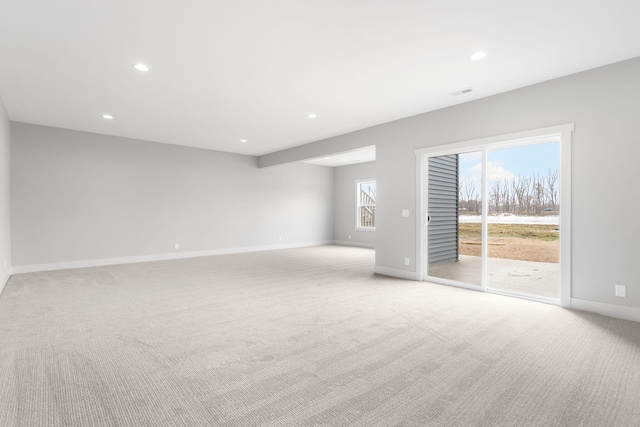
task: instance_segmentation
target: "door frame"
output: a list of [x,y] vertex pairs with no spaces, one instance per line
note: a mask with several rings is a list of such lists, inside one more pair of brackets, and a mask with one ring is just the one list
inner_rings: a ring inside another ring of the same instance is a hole
[[[416,162],[416,212],[420,212],[416,217],[416,248],[416,273],[418,280],[425,281],[427,277],[427,246],[428,242],[427,217],[427,157],[475,151],[481,151],[483,155],[483,165],[486,165],[486,156],[489,149],[506,148],[544,142],[545,139],[560,141],[560,161],[559,174],[560,178],[559,197],[561,202],[559,215],[560,229],[560,305],[569,309],[571,298],[571,154],[573,123],[490,137],[432,146],[415,150]],[[482,285],[480,287],[452,282],[442,281],[443,284],[494,293],[503,293],[486,288],[487,241],[483,239]],[[482,212],[488,212],[488,197],[482,197]],[[482,215],[482,232],[486,237],[487,227],[486,215]],[[486,167],[483,167],[482,175],[483,189],[487,186]],[[543,298],[530,298],[544,302],[551,302]]]

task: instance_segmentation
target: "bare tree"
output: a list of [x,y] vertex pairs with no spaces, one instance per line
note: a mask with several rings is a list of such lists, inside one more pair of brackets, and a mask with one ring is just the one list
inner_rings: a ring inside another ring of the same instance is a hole
[[535,173],[531,175],[532,187],[533,211],[534,213],[538,213],[542,212],[545,200],[544,181],[541,177],[539,173]]
[[481,205],[480,197],[478,191],[476,187],[476,183],[477,182],[473,181],[472,186],[470,190],[469,196],[473,203],[473,208],[475,212],[476,213],[480,213],[480,203]]
[[474,201],[476,206],[473,206],[473,210],[477,211],[476,191],[475,181],[471,177],[466,177],[461,184],[461,193],[460,191],[461,196],[464,195],[464,198],[460,198],[465,202],[465,207],[467,211],[472,211],[472,205]]
[[[529,193],[529,180],[519,175],[512,178],[511,182],[512,198],[514,202],[514,210],[521,214],[524,213],[528,213],[528,202],[527,197]],[[515,208],[517,203],[517,209]]]
[[526,178],[526,183],[523,194],[523,203],[525,208],[525,212],[528,214],[532,213],[531,211],[532,207],[533,193],[532,181],[530,178]]
[[513,201],[512,194],[510,190],[509,179],[506,177],[504,177],[502,187],[502,202],[503,206],[502,211],[505,212],[511,212]]
[[503,194],[501,182],[497,180],[490,183],[490,193],[489,195],[490,201],[494,207],[495,212],[500,212],[501,207],[502,195]]
[[559,175],[559,171],[557,169],[553,171],[550,168],[546,177],[546,186],[545,190],[550,206],[555,213],[557,211],[558,199],[558,194],[557,183]]
[[[499,213],[510,212],[518,214],[541,214],[547,207],[557,212],[559,204],[559,192],[558,187],[559,171],[549,169],[546,174],[535,172],[526,177],[521,175],[489,181],[488,195],[490,209],[494,212]],[[477,211],[480,197],[476,194],[475,184],[471,179],[461,185],[469,211],[471,207],[471,200],[475,201]]]

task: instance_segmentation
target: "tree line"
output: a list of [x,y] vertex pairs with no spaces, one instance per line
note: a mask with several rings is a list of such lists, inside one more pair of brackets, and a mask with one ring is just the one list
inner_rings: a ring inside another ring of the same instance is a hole
[[[511,213],[525,215],[534,215],[546,213],[557,213],[559,206],[559,190],[558,185],[559,171],[550,169],[544,174],[537,172],[526,176],[518,175],[507,178],[491,180],[488,184],[488,199],[489,213]],[[461,180],[459,184],[459,210],[471,213],[480,213],[482,206],[479,189],[475,180],[471,176]]]

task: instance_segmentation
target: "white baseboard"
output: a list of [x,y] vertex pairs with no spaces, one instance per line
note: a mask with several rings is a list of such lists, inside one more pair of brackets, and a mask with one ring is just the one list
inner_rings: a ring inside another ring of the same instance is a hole
[[375,249],[375,244],[349,241],[334,240],[334,244],[344,246],[360,247],[365,248]]
[[316,241],[311,242],[283,244],[221,249],[198,251],[182,252],[159,254],[127,257],[99,259],[31,265],[13,266],[11,273],[16,274],[71,269],[123,264],[169,260],[229,254],[285,249],[327,245],[333,244],[333,241]]
[[10,268],[3,272],[0,276],[0,294],[1,294],[12,273],[11,268]]
[[416,272],[402,270],[376,265],[374,267],[374,273],[408,280],[418,280]]
[[615,318],[640,322],[640,308],[616,305],[572,298],[571,301],[571,309],[592,312]]

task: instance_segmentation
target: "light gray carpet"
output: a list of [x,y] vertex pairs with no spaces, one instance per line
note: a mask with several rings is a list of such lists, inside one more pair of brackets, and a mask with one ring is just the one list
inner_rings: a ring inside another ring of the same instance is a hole
[[373,275],[373,250],[329,246],[19,275],[12,276],[0,298],[0,426],[443,426],[632,426],[640,424],[640,325],[524,300]]

